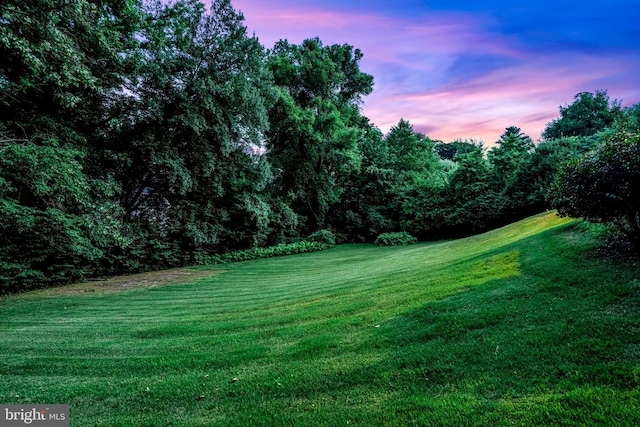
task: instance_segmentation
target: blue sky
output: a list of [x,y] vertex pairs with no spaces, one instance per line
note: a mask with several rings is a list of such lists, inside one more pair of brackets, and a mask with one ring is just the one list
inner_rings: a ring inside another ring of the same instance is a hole
[[472,138],[490,144],[497,140],[507,126],[518,126],[536,141],[545,124],[558,115],[558,106],[571,103],[575,94],[582,91],[608,90],[610,98],[622,100],[624,106],[640,103],[640,2],[625,0],[595,1],[557,1],[516,2],[504,0],[478,1],[357,0],[353,1],[285,0],[232,0],[233,6],[244,14],[249,32],[255,33],[267,49],[280,38],[299,44],[305,39],[318,36],[326,44],[349,44],[364,51],[361,70],[374,75],[374,92],[364,99],[363,113],[385,132],[402,118],[410,121],[416,129],[435,139],[447,141]]

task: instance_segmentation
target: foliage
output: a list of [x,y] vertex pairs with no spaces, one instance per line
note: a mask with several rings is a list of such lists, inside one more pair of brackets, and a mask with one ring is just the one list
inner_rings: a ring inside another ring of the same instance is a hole
[[267,125],[266,110],[274,94],[264,64],[264,51],[255,37],[248,37],[240,15],[235,12],[227,0],[215,1],[208,13],[201,2],[193,0],[166,5],[159,2],[149,4],[141,35],[141,45],[136,57],[135,77],[127,81],[126,92],[112,108],[123,112],[118,121],[112,121],[109,136],[96,161],[108,168],[122,188],[119,202],[125,211],[125,222],[136,223],[141,232],[149,235],[168,250],[164,265],[188,262],[195,254],[262,244],[268,239],[271,208],[261,193],[271,180],[270,167],[259,153]]
[[0,239],[3,243],[0,247],[0,293],[74,280],[99,272],[104,250],[126,244],[119,225],[113,218],[119,210],[107,199],[113,189],[104,188],[102,193],[96,191],[84,174],[80,163],[83,153],[73,149],[59,147],[57,140],[49,140],[42,144],[5,142],[0,145]]
[[456,156],[468,153],[474,151],[479,144],[472,140],[471,141],[458,140],[448,143],[446,143],[441,141],[437,141],[434,146],[435,150],[442,160],[454,160]]
[[435,236],[442,237],[457,237],[472,234],[499,225],[499,219],[504,211],[504,199],[500,195],[502,189],[496,186],[493,178],[491,165],[484,154],[484,148],[478,144],[473,150],[459,155],[455,158],[457,166],[450,177],[449,182],[442,194],[443,201],[438,203],[439,207],[439,218],[434,222]]
[[[0,33],[0,48],[4,59],[0,67],[0,132],[8,143],[30,143],[32,159],[53,157],[46,146],[48,140],[56,140],[58,154],[74,151],[78,174],[69,177],[85,184],[86,209],[60,210],[73,235],[102,240],[97,253],[85,248],[91,263],[59,247],[61,257],[69,256],[63,271],[75,270],[77,276],[96,269],[86,267],[99,259],[99,270],[112,273],[192,263],[196,256],[266,244],[282,226],[272,227],[280,205],[263,192],[272,179],[271,168],[262,153],[267,125],[267,109],[276,96],[265,62],[265,51],[255,37],[247,37],[242,16],[234,11],[228,0],[213,1],[209,12],[201,2],[188,0],[171,3],[126,1],[109,2],[84,0],[76,2],[10,2],[0,8],[3,24]],[[14,211],[28,215],[24,198],[4,203]],[[55,227],[40,229],[43,240],[56,240]],[[70,275],[52,267],[44,282]],[[107,242],[99,230],[115,229],[114,238]],[[88,221],[91,225],[86,233],[75,230]],[[8,223],[19,220],[14,216],[2,218]],[[4,261],[12,266],[15,262],[10,256]],[[24,245],[39,245],[34,239]]]
[[616,100],[610,101],[606,91],[595,91],[595,93],[587,92],[582,92],[575,95],[574,102],[570,105],[559,107],[560,117],[547,124],[542,135],[544,139],[549,140],[563,137],[578,136],[587,136],[592,135],[614,125],[614,124],[621,114],[620,102]]
[[120,0],[116,1],[86,0],[62,1],[58,0],[28,1],[6,0],[0,7],[0,58],[0,125],[10,138],[25,141],[55,137],[64,144],[72,144],[77,148],[84,148],[92,134],[101,132],[109,116],[105,110],[112,96],[119,91],[125,75],[125,64],[123,59],[136,43],[135,34],[141,22],[140,4],[138,0]]
[[438,188],[444,186],[445,178],[441,161],[434,148],[434,142],[420,132],[416,132],[408,121],[401,119],[398,124],[392,127],[386,138],[386,143],[388,147],[388,162],[386,166],[394,171],[396,181],[394,190],[403,194],[409,193],[417,188]]
[[539,211],[550,207],[551,188],[560,165],[582,155],[591,149],[604,134],[600,133],[589,137],[567,137],[541,142],[516,172],[511,192],[523,208],[525,213]]
[[385,233],[378,235],[374,243],[380,246],[397,246],[413,244],[417,243],[417,239],[413,236],[406,232],[395,232],[391,233]]
[[260,247],[228,252],[226,253],[209,256],[200,257],[196,260],[198,264],[222,264],[226,263],[247,261],[256,259],[267,258],[278,256],[284,256],[309,252],[314,252],[328,249],[334,245],[328,243],[311,240],[302,241],[286,244],[282,243],[277,245],[266,247]]
[[87,165],[89,147],[93,138],[104,130],[107,106],[123,81],[125,69],[123,59],[136,42],[135,35],[140,23],[140,4],[136,1],[107,1],[96,0],[23,2],[7,0],[0,7],[0,103],[0,205],[0,226],[4,244],[1,259],[4,290],[14,290],[72,280],[111,269],[118,261],[107,254],[116,253],[129,243],[119,220],[122,212],[113,199],[119,187],[102,168],[96,176],[91,174]]
[[343,190],[342,178],[360,167],[357,146],[363,132],[358,128],[359,116],[359,104],[362,97],[372,91],[372,77],[359,70],[359,62],[362,58],[362,52],[348,45],[337,45],[325,46],[316,38],[305,40],[300,46],[291,44],[284,40],[277,42],[269,56],[269,68],[279,89],[278,100],[270,111],[270,129],[268,133],[267,157],[277,172],[275,184],[276,194],[287,202],[302,219],[302,229],[308,233],[327,227],[326,219],[332,205],[337,203]]
[[360,146],[362,166],[361,172],[351,182],[341,203],[343,216],[340,221],[351,228],[348,232],[356,233],[358,240],[373,241],[378,234],[399,229],[416,230],[426,221],[423,215],[429,215],[429,210],[424,206],[435,199],[446,184],[450,171],[434,150],[434,142],[420,132],[416,132],[408,121],[400,120],[384,138],[379,132],[371,131],[366,133]]
[[336,244],[336,239],[334,233],[330,230],[324,229],[326,230],[319,230],[315,232],[308,236],[305,240],[311,242],[315,242],[325,244],[332,246]]
[[396,177],[395,172],[388,164],[389,148],[386,140],[380,130],[367,122],[361,125],[364,131],[363,136],[358,142],[358,149],[361,166],[359,170],[353,170],[345,180],[344,189],[339,202],[334,205],[331,211],[330,221],[333,227],[345,233],[351,241],[372,242],[378,234],[399,228],[399,209],[400,203],[394,182]]
[[640,132],[640,103],[631,106],[626,108],[623,108],[621,114],[616,122],[616,127],[627,130],[627,131],[636,133]]
[[554,185],[553,205],[557,208],[560,214],[575,217],[581,217],[589,221],[611,223],[628,237],[637,247],[640,241],[640,135],[621,131],[606,138],[591,151],[561,167]]
[[534,150],[534,145],[530,137],[522,133],[521,129],[512,125],[506,129],[495,147],[488,152],[488,159],[494,170],[493,174],[498,184],[507,188],[513,185],[516,172],[522,168]]

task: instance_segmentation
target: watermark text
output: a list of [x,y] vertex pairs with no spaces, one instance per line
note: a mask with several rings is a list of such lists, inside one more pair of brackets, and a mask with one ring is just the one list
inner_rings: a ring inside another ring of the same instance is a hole
[[19,405],[14,404],[10,405],[0,405],[0,427],[25,426],[50,427],[69,427],[69,405]]

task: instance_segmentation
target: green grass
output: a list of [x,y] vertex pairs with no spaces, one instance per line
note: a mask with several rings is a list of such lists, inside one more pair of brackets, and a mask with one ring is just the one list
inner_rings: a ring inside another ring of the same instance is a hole
[[399,247],[378,247],[371,245],[341,245],[327,251],[225,265],[223,272],[209,276],[195,273],[191,282],[130,289],[118,293],[37,292],[0,299],[0,403],[70,403],[72,426],[192,426],[359,425],[370,426],[444,425],[528,426],[551,425],[640,425],[640,275],[637,265],[601,261],[592,255],[597,240],[580,224],[545,213],[492,232],[460,240]]

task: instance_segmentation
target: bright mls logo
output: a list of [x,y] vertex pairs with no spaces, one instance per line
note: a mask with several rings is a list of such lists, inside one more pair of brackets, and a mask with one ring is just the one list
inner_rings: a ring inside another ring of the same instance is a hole
[[42,427],[69,427],[69,405],[0,405],[0,427],[24,426],[26,425]]

